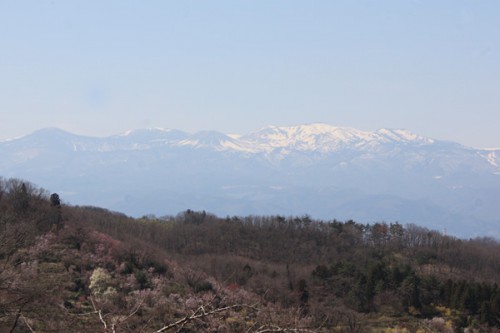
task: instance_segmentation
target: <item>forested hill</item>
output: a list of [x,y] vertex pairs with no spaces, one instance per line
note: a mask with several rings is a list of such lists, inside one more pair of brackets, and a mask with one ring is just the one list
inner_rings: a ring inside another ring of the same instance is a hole
[[99,208],[62,205],[60,198],[24,181],[1,179],[0,184],[0,332],[358,332],[461,332],[465,329],[492,332],[500,332],[500,243],[490,238],[459,239],[414,225],[401,225],[397,223],[360,224],[353,221],[318,221],[306,216],[295,217],[273,216],[221,217],[204,212],[186,211],[175,216],[162,218],[146,217],[135,219]]

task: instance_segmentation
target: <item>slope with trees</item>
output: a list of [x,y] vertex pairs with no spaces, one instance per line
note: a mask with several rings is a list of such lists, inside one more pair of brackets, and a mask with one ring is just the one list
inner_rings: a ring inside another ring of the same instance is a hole
[[410,332],[434,331],[449,332],[470,329],[494,332],[500,331],[500,243],[490,238],[459,239],[417,226],[394,223],[359,224],[354,221],[318,221],[307,216],[295,217],[274,216],[218,217],[209,213],[188,210],[175,216],[159,218],[152,216],[135,219],[99,208],[61,205],[61,198],[24,181],[1,179],[0,187],[0,332],[169,332],[331,332],[393,331]]

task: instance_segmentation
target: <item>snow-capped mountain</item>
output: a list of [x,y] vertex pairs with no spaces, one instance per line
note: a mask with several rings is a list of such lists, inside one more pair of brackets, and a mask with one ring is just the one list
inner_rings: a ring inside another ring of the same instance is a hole
[[382,129],[375,132],[368,132],[346,127],[336,127],[324,124],[314,124],[310,125],[305,125],[289,127],[279,127],[271,126],[241,137],[241,139],[250,143],[263,150],[269,151],[278,148],[283,148],[291,150],[308,151],[317,151],[323,153],[328,153],[344,149],[369,149],[376,146],[388,143],[431,144],[433,140],[418,136],[405,130],[394,130]]
[[419,224],[461,235],[492,235],[500,238],[500,150],[468,148],[456,143],[436,140],[398,129],[382,129],[372,132],[323,124],[312,124],[287,127],[270,126],[248,134],[239,135],[208,131],[191,134],[173,129],[142,129],[102,138],[79,136],[54,128],[41,130],[21,138],[0,142],[0,176],[26,179],[60,194],[69,203],[98,205],[133,215],[154,214],[158,215],[173,214],[186,209],[202,209],[222,215],[271,214],[297,215],[308,214],[318,218],[355,219],[362,222],[383,221]]

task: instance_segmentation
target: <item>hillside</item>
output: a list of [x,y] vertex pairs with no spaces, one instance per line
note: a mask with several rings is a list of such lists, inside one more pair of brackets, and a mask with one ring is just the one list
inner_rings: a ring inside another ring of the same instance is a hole
[[0,187],[0,332],[351,332],[456,332],[466,328],[488,332],[500,332],[500,243],[488,238],[458,239],[416,225],[382,224],[365,225],[351,221],[319,221],[306,216],[293,217],[275,216],[220,217],[204,212],[186,211],[175,216],[160,218],[151,217],[133,218],[99,208],[62,205],[60,198],[23,181],[1,179]]
[[218,215],[299,215],[310,214],[319,219],[353,219],[361,223],[387,222],[414,223],[462,237],[477,236],[500,237],[500,207],[496,200],[500,195],[500,163],[498,150],[465,147],[459,144],[425,137],[406,130],[382,129],[372,132],[323,124],[311,124],[287,127],[270,126],[249,134],[231,135],[210,131],[191,134],[176,130],[164,129],[137,130],[103,138],[79,136],[56,129],[44,129],[21,138],[0,143],[0,172],[4,177],[28,179],[59,193],[71,204],[100,206],[137,217],[147,214],[173,214],[187,209],[206,210]]

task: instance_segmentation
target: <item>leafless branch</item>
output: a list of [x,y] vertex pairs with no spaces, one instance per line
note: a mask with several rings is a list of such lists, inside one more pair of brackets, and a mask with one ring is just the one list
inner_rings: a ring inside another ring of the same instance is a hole
[[28,321],[25,316],[21,314],[20,316],[23,320],[26,325],[30,331],[30,332],[35,333],[35,332],[32,328],[28,322]]
[[314,333],[317,331],[313,330],[297,328],[285,328],[274,325],[264,325],[260,327],[255,331],[252,333],[269,333],[273,332],[292,333]]
[[241,305],[233,305],[215,309],[208,311],[206,311],[205,307],[202,305],[191,315],[183,318],[175,322],[165,326],[154,333],[160,333],[179,326],[191,321],[209,316],[235,308],[241,308]]
[[[207,306],[210,306],[213,300],[207,305],[202,305],[195,310],[191,315],[184,317],[173,323],[167,325],[154,332],[159,333],[175,328],[176,332],[180,332],[187,323],[223,312],[234,309],[240,309],[244,308],[251,309],[257,312],[261,311],[256,304],[252,305],[244,304],[238,304],[207,310]],[[254,326],[250,327],[247,331],[247,333],[271,333],[275,332],[288,333],[314,333],[318,331],[302,328],[288,328],[270,324],[266,324],[258,327]]]
[[101,309],[98,310],[96,307],[94,302],[92,298],[90,296],[90,300],[94,310],[94,313],[97,313],[101,322],[102,322],[104,326],[104,330],[106,331],[107,329],[107,324],[103,317]]

